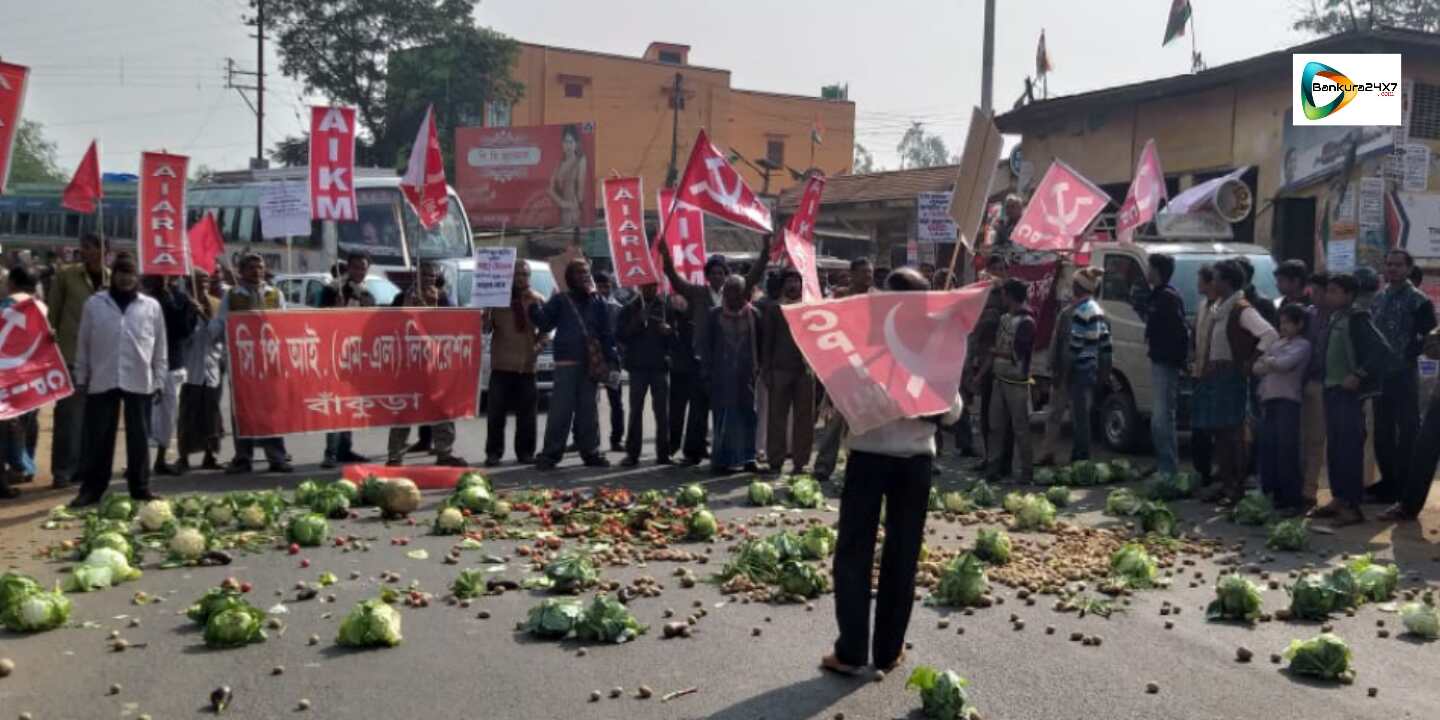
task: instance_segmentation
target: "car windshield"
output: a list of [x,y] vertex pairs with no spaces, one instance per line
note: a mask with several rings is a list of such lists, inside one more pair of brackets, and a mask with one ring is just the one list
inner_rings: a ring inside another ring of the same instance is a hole
[[468,235],[458,199],[452,196],[448,205],[448,210],[441,222],[431,229],[426,229],[421,226],[418,217],[408,203],[402,203],[402,207],[406,233],[412,244],[412,251],[421,259],[451,259],[468,258],[472,256]]
[[472,253],[463,215],[458,201],[449,202],[447,214],[435,228],[427,230],[421,226],[415,213],[396,188],[372,188],[357,190],[358,222],[336,222],[338,248],[342,257],[349,249],[362,249],[368,252],[376,265],[402,265],[404,256],[401,245],[402,241],[409,243],[412,257],[422,259],[448,259],[469,258]]
[[[1198,271],[1201,267],[1214,264],[1222,260],[1235,258],[1240,256],[1231,254],[1201,254],[1182,253],[1174,256],[1176,260],[1176,267],[1172,283],[1183,299],[1187,314],[1193,316],[1199,306]],[[1273,298],[1279,296],[1273,275],[1277,265],[1269,254],[1253,254],[1245,256],[1255,268],[1254,283],[1258,292],[1264,297]]]

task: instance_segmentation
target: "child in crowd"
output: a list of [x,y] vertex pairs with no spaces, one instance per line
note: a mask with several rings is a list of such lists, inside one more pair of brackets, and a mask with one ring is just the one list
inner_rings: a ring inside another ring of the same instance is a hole
[[1254,363],[1253,372],[1260,380],[1258,392],[1262,404],[1263,416],[1259,442],[1259,472],[1262,489],[1282,512],[1290,517],[1300,514],[1303,508],[1301,458],[1298,432],[1304,381],[1311,351],[1311,345],[1305,337],[1308,315],[1304,306],[1292,304],[1282,307],[1279,312],[1280,336]]

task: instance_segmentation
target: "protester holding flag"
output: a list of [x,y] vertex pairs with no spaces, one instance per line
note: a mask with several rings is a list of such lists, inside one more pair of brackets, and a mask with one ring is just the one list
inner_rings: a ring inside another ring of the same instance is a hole
[[93,294],[86,302],[75,343],[75,387],[85,387],[88,394],[83,427],[79,494],[68,505],[76,509],[98,504],[110,484],[116,437],[123,405],[127,469],[126,477],[131,497],[139,501],[156,499],[149,489],[148,431],[151,419],[152,397],[164,387],[168,370],[166,326],[159,302],[140,294],[136,261],[125,253],[115,259],[113,284],[107,292]]
[[[19,417],[0,423],[0,432],[3,436],[4,449],[3,458],[8,468],[7,472],[0,473],[0,497],[14,497],[7,494],[8,481],[27,483],[33,481],[36,471],[34,448],[30,440],[30,427],[38,424],[38,410],[33,410]],[[46,314],[48,309],[45,303],[36,297],[38,286],[34,273],[22,263],[16,263],[6,275],[6,297],[0,301],[0,310],[27,301],[33,301],[42,315]]]
[[792,267],[781,272],[782,286],[779,303],[768,305],[762,315],[762,371],[769,394],[768,408],[767,458],[771,472],[779,473],[788,454],[791,460],[793,474],[805,473],[810,461],[815,431],[815,380],[813,372],[795,342],[793,335],[781,309],[781,304],[790,305],[802,301],[803,281],[800,272]]
[[[453,302],[443,288],[443,277],[438,266],[433,261],[422,261],[419,266],[415,281],[407,291],[398,296],[392,304],[397,307],[454,307]],[[445,421],[430,425],[434,453],[437,457],[435,464],[448,467],[464,467],[469,464],[453,452],[456,436],[454,421]],[[391,427],[389,432],[387,466],[396,467],[403,465],[404,455],[409,447],[409,426]]]
[[[610,426],[609,445],[611,452],[625,452],[624,438],[625,424],[624,402],[621,385],[617,382],[613,383],[607,382],[603,385],[608,405]],[[620,313],[623,307],[614,296],[614,284],[610,275],[602,270],[594,273],[595,292],[604,304],[609,324],[610,337],[616,337],[618,333]],[[623,352],[620,364],[623,365]]]
[[[238,284],[226,293],[217,314],[210,322],[209,331],[223,343],[225,338],[225,327],[229,313],[256,310],[284,310],[286,305],[283,293],[266,281],[266,264],[263,256],[256,253],[247,253],[238,260]],[[287,473],[294,471],[287,457],[282,437],[256,439],[235,437],[235,457],[226,468],[226,474],[247,474],[252,471],[254,450],[258,444],[268,461],[270,472]]]
[[671,464],[670,407],[670,346],[674,341],[674,311],[664,299],[659,297],[657,283],[641,285],[639,294],[624,307],[619,317],[618,335],[622,348],[623,364],[629,375],[630,389],[630,415],[626,438],[624,466],[633,467],[638,464],[643,440],[643,416],[646,394],[650,395],[655,428],[655,447],[658,465]]
[[[935,452],[935,418],[902,418],[851,437],[841,502],[833,569],[836,619],[839,631],[832,652],[821,659],[823,669],[853,675],[869,660],[879,669],[890,672],[902,661],[906,630],[915,601],[915,577],[923,540]],[[902,268],[889,275],[886,288],[893,291],[924,291],[930,287],[914,268]],[[883,504],[885,541],[880,556],[879,578],[874,591],[875,604],[873,642],[870,633],[872,578]],[[937,420],[943,425],[955,422],[963,409],[957,394],[947,412]]]
[[[349,251],[346,258],[344,274],[322,289],[317,305],[322,308],[360,308],[376,306],[376,301],[366,283],[371,258],[367,251],[357,248]],[[326,433],[324,455],[320,468],[331,469],[342,463],[355,463],[368,462],[368,458],[353,451],[353,434],[348,431]]]
[[[105,265],[102,239],[94,233],[87,233],[80,238],[80,262],[60,269],[52,283],[48,298],[49,306],[48,317],[73,380],[76,372],[77,340],[85,304],[93,294],[108,287],[110,282],[110,271]],[[65,487],[77,481],[86,392],[82,383],[76,381],[74,394],[57,402],[54,410],[51,455],[51,469],[55,487]]]
[[530,306],[531,321],[543,332],[554,331],[553,349],[556,367],[542,452],[536,468],[545,471],[554,469],[562,459],[573,424],[575,438],[583,463],[588,467],[610,467],[610,462],[601,454],[597,401],[598,385],[618,383],[618,357],[608,310],[604,300],[597,294],[588,261],[577,257],[567,264],[564,275],[566,290],[555,295],[542,305]]
[[724,475],[742,467],[748,472],[757,472],[756,455],[757,418],[756,413],[756,379],[762,354],[759,313],[749,301],[749,287],[743,278],[733,276],[726,278],[722,288],[722,305],[711,311],[700,356],[710,383],[714,429],[711,469],[713,474]]
[[166,461],[167,450],[176,428],[180,392],[187,376],[182,347],[193,332],[199,312],[198,304],[178,287],[178,276],[147,275],[142,278],[143,291],[159,303],[166,327],[168,372],[153,405],[150,426],[150,440],[157,451],[153,471],[155,475],[173,475],[178,474]]
[[[190,468],[189,457],[196,453],[203,453],[201,468],[207,470],[221,470],[217,460],[223,428],[221,415],[222,365],[224,350],[224,336],[211,331],[210,320],[218,315],[220,302],[210,291],[212,276],[197,268],[193,275],[194,289],[198,294],[198,314],[193,331],[182,346],[186,373],[179,400],[178,445],[178,459],[174,467],[177,474],[185,474]],[[217,274],[213,284],[220,284]]]
[[1073,436],[1072,462],[1090,459],[1091,438],[1090,421],[1095,391],[1104,378],[1108,378],[1111,364],[1111,337],[1108,322],[1101,307],[1094,297],[1103,276],[1103,269],[1090,267],[1076,269],[1073,276],[1072,303],[1074,308],[1067,339],[1070,357],[1069,386]]
[[998,288],[989,290],[991,295],[999,294],[1004,301],[1005,313],[1000,319],[995,343],[992,352],[991,370],[994,377],[990,393],[990,436],[987,441],[988,478],[995,483],[1005,477],[1005,464],[1014,447],[1019,465],[1013,469],[1020,483],[1029,484],[1033,478],[1033,460],[1031,436],[1029,426],[1030,388],[1032,381],[1030,374],[1031,358],[1035,341],[1036,323],[1026,304],[1029,290],[1024,282],[1009,278]]
[[521,465],[533,463],[537,439],[538,390],[537,385],[537,361],[547,339],[531,319],[532,308],[542,305],[546,300],[530,286],[530,268],[526,262],[517,261],[514,267],[510,306],[488,310],[486,314],[486,330],[491,333],[490,344],[491,370],[488,389],[487,410],[486,467],[499,466],[504,454],[506,418],[513,411],[516,416],[514,449],[517,460]]

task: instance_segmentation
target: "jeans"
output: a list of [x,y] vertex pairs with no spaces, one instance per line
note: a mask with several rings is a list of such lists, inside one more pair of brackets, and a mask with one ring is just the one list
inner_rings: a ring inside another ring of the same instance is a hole
[[[623,387],[619,386],[613,387],[606,385],[604,386],[609,408],[610,436],[610,442],[612,446],[617,446],[623,443],[625,428],[625,415],[623,397]],[[577,433],[577,444],[579,439]]]
[[1165,474],[1175,474],[1178,470],[1178,453],[1176,433],[1176,417],[1178,398],[1179,372],[1178,367],[1157,363],[1151,363],[1152,394],[1151,434],[1155,454],[1157,472]]
[[537,379],[535,374],[503,371],[492,371],[488,390],[487,419],[486,460],[497,462],[503,458],[505,445],[505,428],[508,414],[513,411],[516,416],[514,447],[516,458],[524,463],[532,459],[536,450],[538,403]]
[[1362,410],[1363,401],[1358,393],[1338,387],[1328,387],[1324,397],[1327,433],[1327,463],[1330,487],[1333,497],[1352,508],[1359,508],[1363,499],[1363,461],[1366,436],[1364,416]]
[[625,446],[627,458],[639,459],[643,440],[643,416],[647,391],[650,396],[655,428],[655,448],[657,459],[669,459],[671,452],[669,429],[670,391],[668,370],[633,370],[629,371],[630,388],[629,392],[630,414]]
[[567,439],[573,424],[577,446],[582,458],[599,456],[599,435],[597,399],[598,385],[589,378],[586,368],[581,364],[556,366],[554,382],[545,432],[542,456],[547,461],[557,463],[563,458]]
[[696,373],[671,371],[670,376],[670,388],[669,437],[673,447],[681,448],[686,459],[697,463],[708,454],[707,436],[709,412],[709,392]]
[[1092,401],[1096,384],[1096,370],[1075,370],[1070,378],[1069,389],[1072,424],[1072,434],[1073,446],[1071,458],[1072,462],[1090,459]]
[[[81,456],[82,437],[85,414],[86,388],[82,386],[76,386],[72,395],[57,402],[54,409],[51,455],[51,466],[53,481],[58,487],[76,482]],[[74,365],[69,365],[70,376],[74,376],[75,370]]]
[[1419,425],[1419,395],[1417,370],[1413,365],[1385,376],[1381,384],[1381,394],[1374,399],[1374,452],[1380,475],[1379,482],[1387,494],[1396,495],[1407,482],[1409,462],[1412,456],[1416,430]]
[[[931,456],[896,457],[862,452],[850,453],[842,495],[833,568],[836,619],[839,629],[834,651],[840,662],[859,667],[872,658],[875,666],[886,667],[900,656],[914,601],[915,578],[924,532],[933,461]],[[885,513],[885,541],[881,552],[879,582],[876,592],[873,643],[870,634],[871,578],[883,500]]]
[[770,394],[767,406],[769,415],[767,425],[766,454],[770,467],[779,469],[788,454],[791,459],[793,468],[797,470],[809,466],[815,431],[815,380],[807,369],[794,370],[774,370],[768,386]]
[[152,396],[125,392],[118,389],[90,395],[86,398],[80,470],[78,478],[82,484],[80,491],[81,496],[101,497],[110,485],[116,439],[123,406],[125,428],[126,478],[131,496],[143,495],[148,492],[150,466],[148,440],[152,401]]
[[1425,507],[1440,459],[1440,393],[1433,393],[1414,447],[1413,455],[1409,467],[1410,474],[1405,485],[1401,490],[1400,502],[1404,511],[1411,516],[1418,515]]
[[4,461],[10,470],[19,475],[28,477],[36,474],[36,468],[33,456],[27,444],[27,431],[25,425],[24,418],[20,417],[8,421],[0,422],[0,438],[3,438],[4,448]]
[[1263,402],[1263,417],[1258,447],[1258,459],[1261,487],[1279,507],[1295,507],[1303,502],[1303,478],[1299,435],[1295,431],[1300,423],[1301,403],[1286,399],[1271,399]]

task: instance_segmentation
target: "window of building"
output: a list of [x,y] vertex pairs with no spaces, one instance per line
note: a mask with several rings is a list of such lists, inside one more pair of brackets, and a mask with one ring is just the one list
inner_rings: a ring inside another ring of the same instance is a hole
[[1410,138],[1417,139],[1440,140],[1440,85],[1421,83],[1416,82],[1413,87],[1414,92],[1411,105]]
[[584,85],[579,82],[568,82],[564,84],[564,96],[567,98],[573,98],[578,99],[584,97]]
[[784,165],[785,144],[783,139],[773,138],[767,140],[766,151],[766,158],[769,163],[778,167]]
[[487,102],[485,105],[485,115],[484,126],[489,127],[509,127],[511,124],[511,115],[512,107],[510,103],[492,102]]
[[658,54],[658,59],[660,63],[673,64],[677,65],[682,64],[682,57],[680,53],[675,51],[660,50]]

